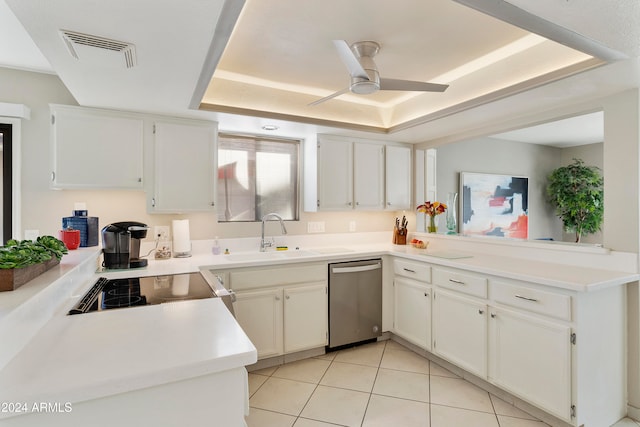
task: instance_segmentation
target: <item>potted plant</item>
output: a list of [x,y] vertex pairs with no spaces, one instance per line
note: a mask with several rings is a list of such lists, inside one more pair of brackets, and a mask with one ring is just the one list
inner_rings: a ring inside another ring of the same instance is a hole
[[555,169],[548,177],[547,195],[551,204],[555,207],[557,215],[562,219],[566,232],[574,232],[576,237],[575,242],[580,242],[582,234],[591,234],[600,230],[603,219],[604,210],[603,201],[603,178],[596,166],[585,166],[582,160],[574,158],[572,164]]
[[67,248],[63,242],[52,236],[39,236],[35,241],[27,240],[18,241],[14,239],[8,240],[6,245],[0,247],[0,291],[10,291],[15,289],[46,271],[59,263],[62,256],[68,252]]

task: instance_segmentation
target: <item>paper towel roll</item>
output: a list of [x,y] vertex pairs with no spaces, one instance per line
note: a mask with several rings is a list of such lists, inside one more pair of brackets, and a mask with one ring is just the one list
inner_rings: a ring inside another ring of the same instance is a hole
[[172,220],[173,247],[174,257],[183,257],[191,255],[191,246],[189,230],[189,220]]

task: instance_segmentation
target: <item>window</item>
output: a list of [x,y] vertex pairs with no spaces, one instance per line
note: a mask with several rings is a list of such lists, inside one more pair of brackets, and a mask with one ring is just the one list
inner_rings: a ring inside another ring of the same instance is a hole
[[265,214],[276,213],[286,220],[298,220],[299,168],[299,151],[300,141],[296,140],[265,138],[257,136],[234,135],[221,133],[218,140],[218,188],[217,195],[218,218],[219,222],[260,221]]

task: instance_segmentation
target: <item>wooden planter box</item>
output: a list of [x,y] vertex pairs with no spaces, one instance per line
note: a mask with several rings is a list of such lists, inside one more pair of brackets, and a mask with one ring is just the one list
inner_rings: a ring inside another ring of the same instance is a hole
[[12,291],[43,273],[53,267],[59,264],[60,260],[55,257],[51,257],[53,258],[43,263],[31,265],[26,267],[14,269],[0,269],[0,291]]

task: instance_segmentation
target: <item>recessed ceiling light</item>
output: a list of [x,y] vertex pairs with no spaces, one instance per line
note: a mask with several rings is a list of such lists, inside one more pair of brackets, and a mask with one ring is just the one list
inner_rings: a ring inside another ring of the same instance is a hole
[[275,125],[269,124],[261,126],[263,127],[261,128],[266,131],[274,131],[279,129],[279,127]]

